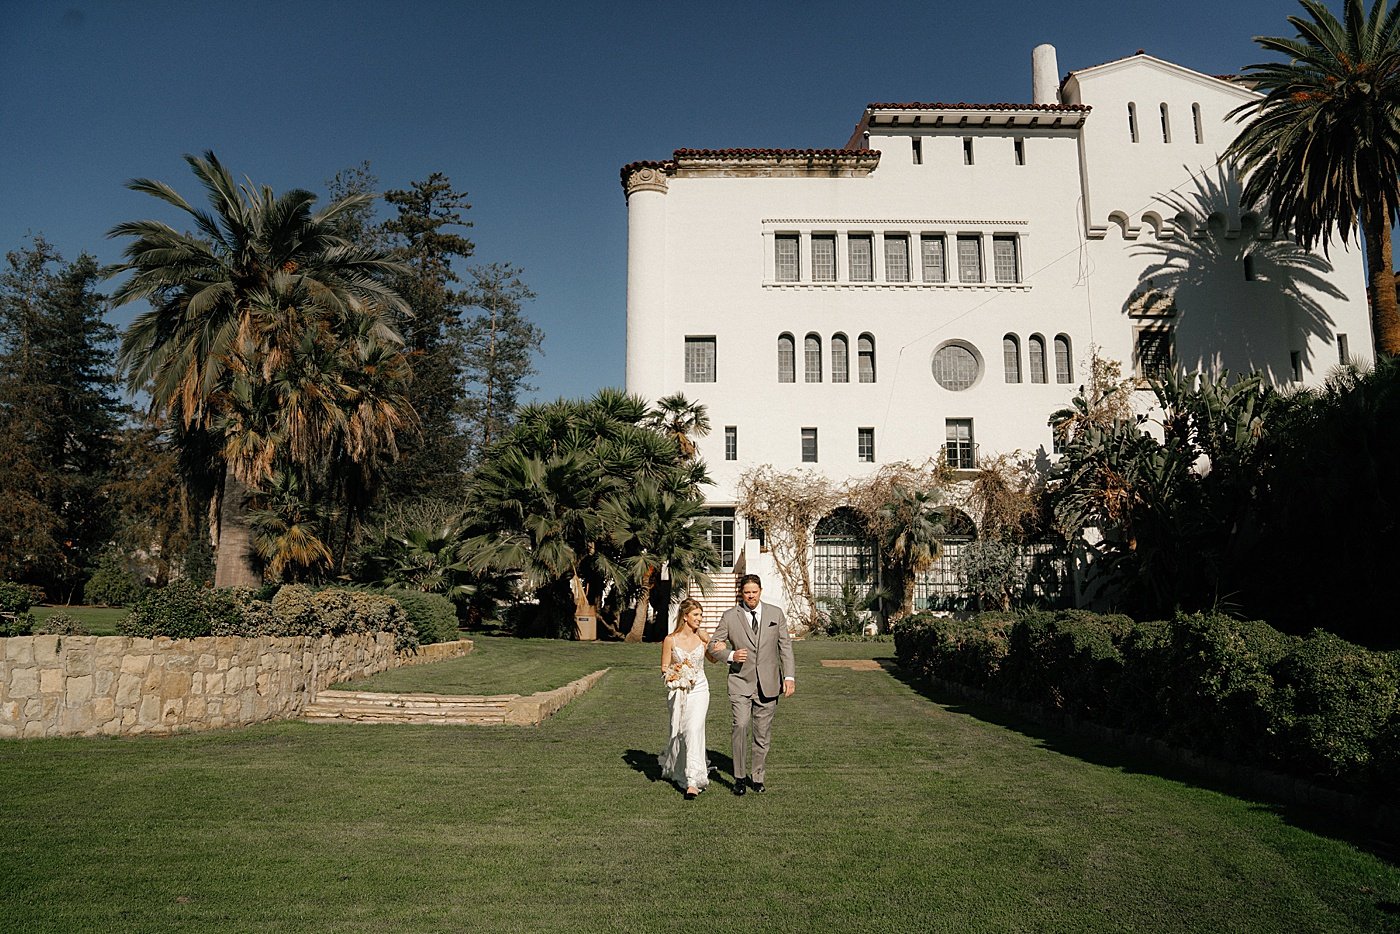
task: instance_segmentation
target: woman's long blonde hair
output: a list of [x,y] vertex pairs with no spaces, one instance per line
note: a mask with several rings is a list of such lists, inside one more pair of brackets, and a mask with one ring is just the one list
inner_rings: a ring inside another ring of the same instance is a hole
[[687,598],[680,603],[677,612],[675,626],[672,631],[672,635],[679,633],[684,627],[684,620],[691,610],[696,609],[703,609],[699,601],[692,598]]

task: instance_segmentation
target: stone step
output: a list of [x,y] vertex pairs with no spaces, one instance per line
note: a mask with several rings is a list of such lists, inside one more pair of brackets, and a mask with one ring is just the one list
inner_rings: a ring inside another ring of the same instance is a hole
[[354,691],[328,691],[321,692],[303,712],[303,719],[316,722],[419,723],[447,725],[500,724],[505,722],[510,702],[518,699],[519,695],[474,696],[470,695],[413,694]]
[[396,706],[406,703],[424,706],[434,706],[451,707],[466,704],[495,703],[504,704],[519,698],[519,694],[489,695],[452,695],[417,693],[395,693],[329,690],[318,693],[315,703],[344,704],[374,704],[388,706]]
[[493,714],[483,712],[475,715],[391,713],[383,710],[367,711],[349,711],[342,709],[317,710],[313,707],[304,711],[302,719],[309,722],[328,723],[382,723],[438,725],[503,725],[506,721],[504,711]]

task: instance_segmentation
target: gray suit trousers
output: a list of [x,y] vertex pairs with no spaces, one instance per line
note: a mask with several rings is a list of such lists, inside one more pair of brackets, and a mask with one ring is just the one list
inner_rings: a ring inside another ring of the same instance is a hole
[[[760,783],[765,782],[765,763],[771,740],[773,720],[778,698],[763,698],[756,692],[751,696],[730,695],[732,714],[732,736],[733,774],[737,781],[747,776],[753,781]],[[752,761],[748,759],[750,743],[750,730],[752,730]]]

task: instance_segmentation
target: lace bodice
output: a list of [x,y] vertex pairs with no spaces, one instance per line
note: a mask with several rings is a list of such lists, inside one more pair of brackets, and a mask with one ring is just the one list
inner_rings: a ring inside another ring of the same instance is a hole
[[672,663],[688,663],[697,668],[703,669],[705,644],[703,642],[692,650],[681,649],[673,644],[672,651]]

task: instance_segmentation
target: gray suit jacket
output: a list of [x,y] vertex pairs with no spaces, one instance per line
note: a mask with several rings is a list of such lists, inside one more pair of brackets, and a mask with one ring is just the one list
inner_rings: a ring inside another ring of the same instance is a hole
[[[725,612],[713,634],[707,651],[712,661],[723,661],[728,650],[749,649],[749,658],[744,663],[730,662],[728,689],[729,696],[752,697],[756,692],[765,697],[775,697],[781,694],[783,677],[796,677],[790,636],[782,610],[775,606],[759,602],[760,622],[758,636],[752,632],[748,610],[741,603]],[[721,641],[727,643],[728,648],[724,653],[716,651],[715,644]]]

